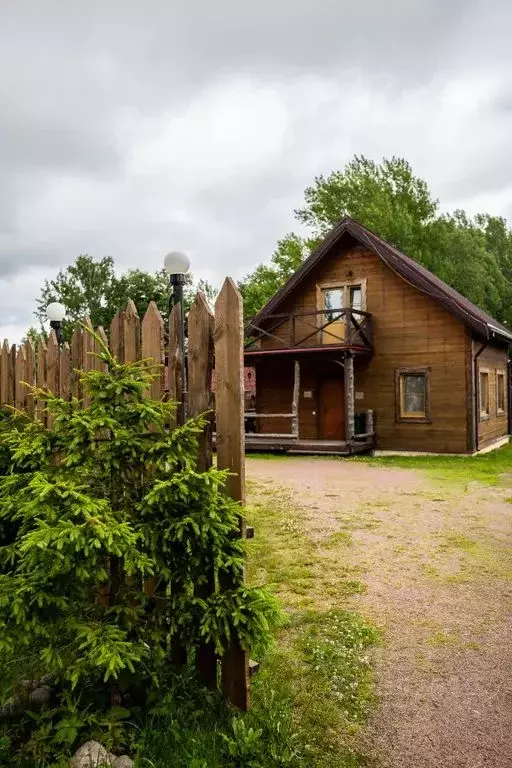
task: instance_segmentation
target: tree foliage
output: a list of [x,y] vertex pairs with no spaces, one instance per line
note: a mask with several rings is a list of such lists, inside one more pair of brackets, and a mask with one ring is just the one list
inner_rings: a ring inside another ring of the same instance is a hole
[[[144,314],[150,301],[155,301],[161,312],[166,315],[168,311],[169,295],[171,291],[168,274],[163,270],[152,273],[137,269],[117,274],[113,257],[104,257],[98,261],[86,254],[78,257],[73,264],[59,271],[55,279],[44,282],[37,303],[36,315],[43,328],[46,321],[46,308],[52,301],[59,301],[66,306],[66,319],[63,325],[64,336],[68,341],[71,336],[73,329],[88,316],[95,327],[100,326],[108,328],[114,316],[119,309],[125,307],[129,299],[133,300],[140,316]],[[185,288],[184,302],[187,310],[193,299],[195,292],[192,287],[192,278],[189,274]],[[206,281],[200,280],[198,288],[204,292],[210,301],[215,300],[216,290]]]
[[[90,402],[66,401],[44,391],[36,391],[52,426],[46,427],[41,421],[19,420],[1,431],[8,472],[0,477],[0,656],[2,660],[0,691],[3,702],[19,690],[20,678],[51,676],[58,698],[28,745],[40,745],[46,732],[51,750],[63,735],[63,723],[81,722],[72,728],[66,745],[71,748],[79,732],[116,720],[116,707],[141,707],[154,700],[163,685],[173,643],[190,650],[202,642],[212,643],[220,655],[231,640],[238,640],[245,649],[269,640],[269,624],[277,615],[274,603],[261,589],[246,587],[243,582],[244,543],[236,537],[238,506],[223,493],[227,473],[213,468],[206,472],[197,472],[197,437],[205,424],[199,417],[169,431],[168,424],[174,419],[175,404],[151,400],[146,393],[153,374],[141,363],[119,364],[104,347],[101,358],[107,370],[84,372],[81,377]],[[147,594],[142,584],[152,578],[154,587]]]
[[247,306],[247,318],[258,311],[293,272],[292,261],[288,262],[289,269],[281,269],[280,253],[294,253],[297,257],[294,263],[298,266],[343,215],[349,215],[426,267],[486,311],[504,323],[512,323],[512,232],[503,218],[482,214],[471,217],[461,210],[448,214],[442,213],[426,182],[415,176],[407,160],[395,157],[378,163],[361,156],[356,156],[343,170],[316,177],[313,184],[306,188],[304,206],[295,211],[296,218],[311,231],[307,240],[291,234],[280,242],[276,251],[268,264],[262,264],[242,281],[241,286]]
[[309,251],[311,245],[302,238],[295,234],[289,234],[279,242],[269,264],[262,264],[257,267],[254,272],[239,283],[239,287],[244,301],[244,312],[247,317],[252,317],[281,286],[298,268]]

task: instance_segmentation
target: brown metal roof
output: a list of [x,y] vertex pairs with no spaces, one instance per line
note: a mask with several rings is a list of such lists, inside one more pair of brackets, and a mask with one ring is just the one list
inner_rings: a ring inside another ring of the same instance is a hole
[[260,325],[267,315],[273,314],[281,303],[306,277],[341,239],[349,235],[380,257],[391,269],[419,290],[431,296],[438,301],[450,312],[472,329],[475,334],[485,339],[496,337],[507,342],[512,342],[512,332],[475,305],[424,267],[383,240],[350,217],[344,217],[331,231],[324,240],[310,255],[301,266],[253,319],[254,325]]

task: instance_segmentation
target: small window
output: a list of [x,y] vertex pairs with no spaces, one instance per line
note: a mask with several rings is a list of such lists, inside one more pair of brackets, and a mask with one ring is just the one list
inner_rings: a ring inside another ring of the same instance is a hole
[[[326,310],[339,310],[344,308],[344,290],[343,286],[338,288],[323,289],[322,293],[323,297],[323,308]],[[326,311],[325,316],[325,322],[333,322],[341,318],[340,312]]]
[[505,374],[502,372],[496,372],[496,387],[497,409],[497,414],[504,414],[506,409],[505,406]]
[[487,372],[481,371],[479,376],[480,388],[480,416],[484,418],[488,417],[490,413],[489,402],[489,373]]
[[362,303],[362,287],[359,285],[349,286],[349,303],[351,308],[358,311],[362,311],[363,308]]
[[429,369],[401,369],[396,372],[397,398],[397,419],[403,421],[424,421],[428,420],[429,376]]

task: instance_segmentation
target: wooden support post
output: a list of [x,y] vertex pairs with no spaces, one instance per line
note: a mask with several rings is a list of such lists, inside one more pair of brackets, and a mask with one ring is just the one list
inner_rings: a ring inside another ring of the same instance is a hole
[[292,412],[293,416],[292,419],[292,434],[294,437],[299,438],[299,404],[300,382],[300,364],[298,360],[294,360],[294,385],[293,389]]
[[346,442],[349,443],[353,440],[355,429],[355,404],[353,355],[350,352],[346,354],[344,368],[345,374],[344,378],[345,392],[346,431]]
[[[245,443],[244,418],[243,313],[242,298],[233,280],[227,277],[218,296],[215,307],[215,342],[217,463],[219,468],[227,469],[231,472],[226,484],[226,492],[243,506],[245,499]],[[226,698],[242,710],[247,710],[249,706],[249,655],[236,643],[232,643],[225,651],[222,661],[222,686]],[[245,523],[242,514],[240,514],[239,530],[242,537],[246,536]]]
[[366,432],[370,434],[374,432],[374,411],[370,409],[371,410],[367,410],[366,415],[366,426],[365,428]]

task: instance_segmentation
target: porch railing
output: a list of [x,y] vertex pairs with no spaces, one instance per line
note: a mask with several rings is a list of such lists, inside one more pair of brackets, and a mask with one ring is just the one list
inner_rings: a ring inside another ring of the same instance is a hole
[[250,338],[245,348],[246,353],[263,349],[293,349],[336,346],[372,348],[372,317],[370,313],[350,308],[341,308],[267,315],[261,325],[250,322],[246,328],[246,336]]

